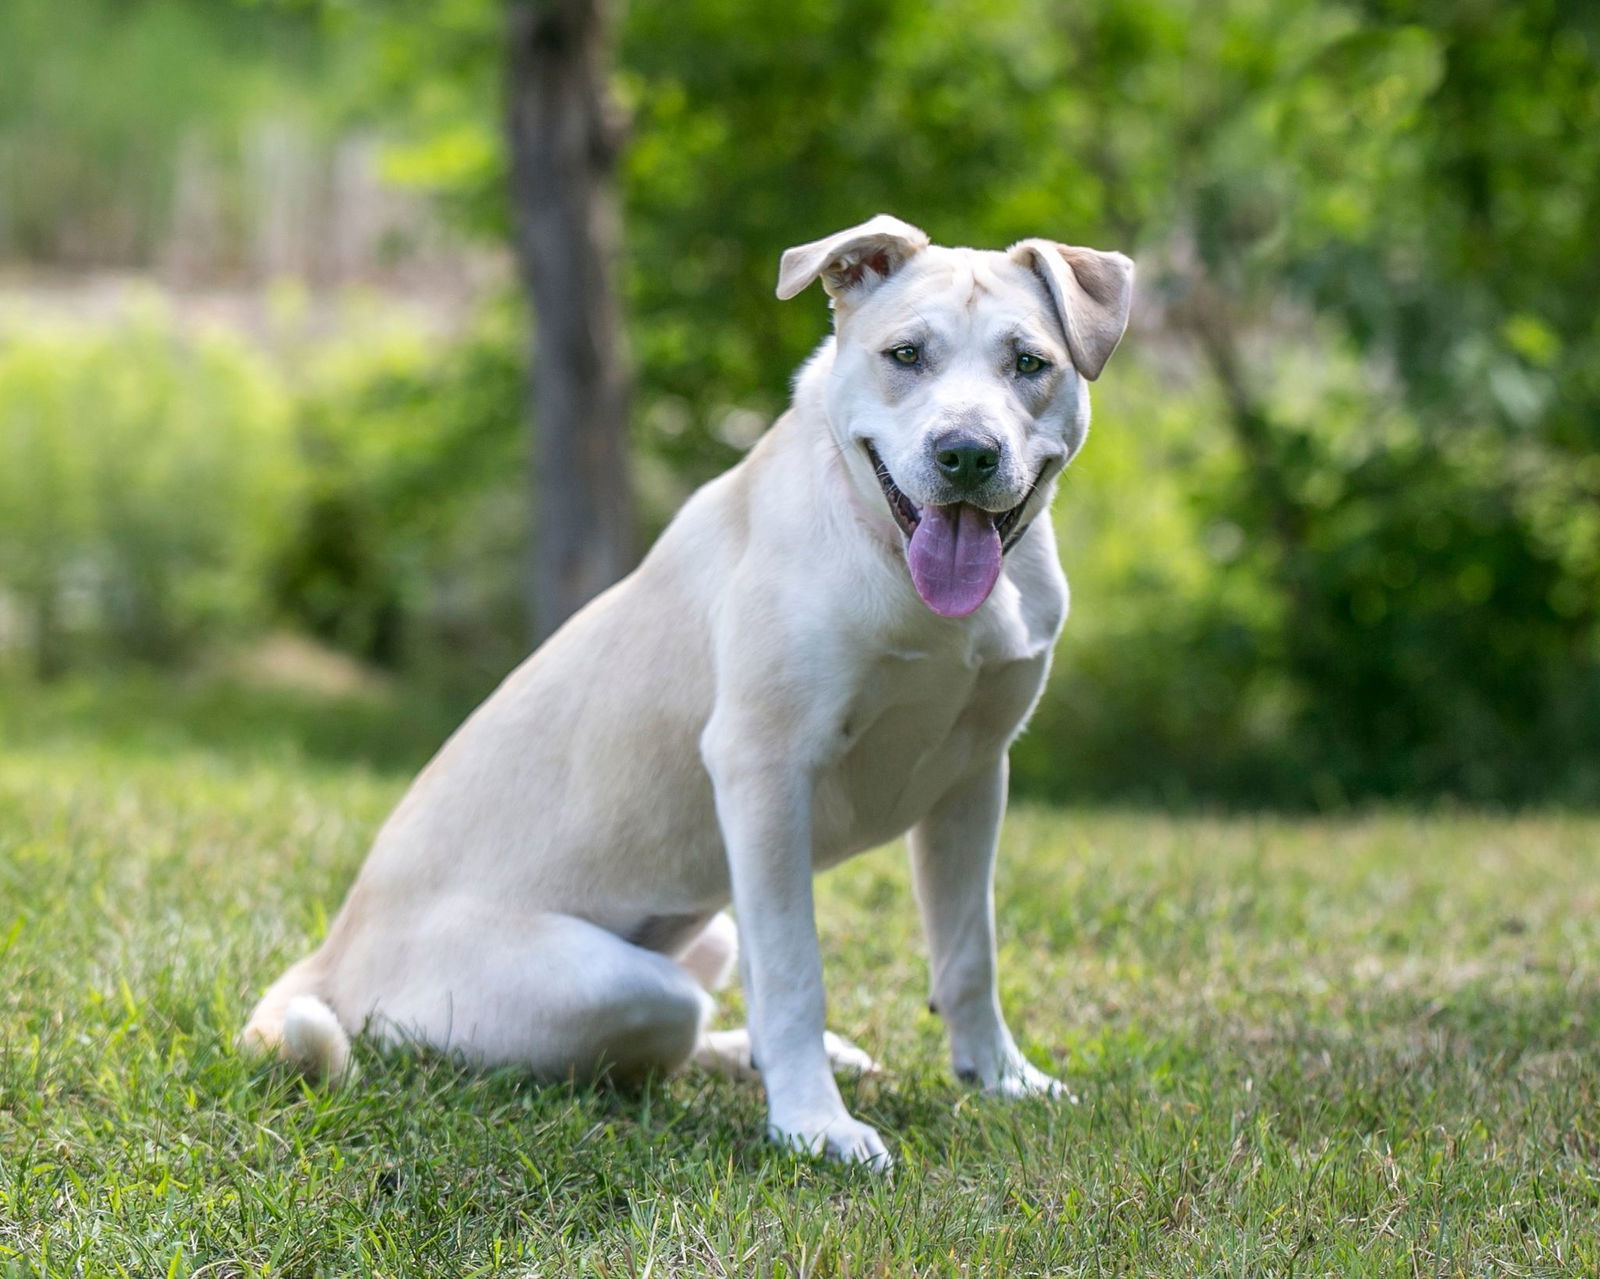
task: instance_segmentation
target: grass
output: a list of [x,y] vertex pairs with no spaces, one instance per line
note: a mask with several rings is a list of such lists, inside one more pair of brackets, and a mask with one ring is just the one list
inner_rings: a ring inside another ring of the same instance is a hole
[[760,1141],[763,1102],[754,1088],[685,1075],[633,1093],[533,1086],[511,1073],[469,1076],[444,1061],[363,1054],[361,1082],[334,1096],[236,1058],[228,1045],[256,991],[320,932],[406,775],[394,760],[365,765],[290,732],[325,722],[293,713],[280,734],[183,725],[217,708],[179,698],[160,732],[97,727],[80,688],[52,715],[47,701],[15,700],[0,748],[0,1275],[1092,1275],[1560,1275],[1600,1272],[1600,821],[1582,817],[1383,813],[1295,820],[1022,809],[1008,823],[999,888],[1006,1005],[1029,1054],[1072,1080],[1079,1106],[991,1104],[950,1082],[938,1023],[927,1013],[908,873],[895,849],[860,859],[819,886],[833,1025],[887,1061],[889,1076],[847,1088],[854,1109],[892,1138],[901,1162],[893,1181],[793,1159]]

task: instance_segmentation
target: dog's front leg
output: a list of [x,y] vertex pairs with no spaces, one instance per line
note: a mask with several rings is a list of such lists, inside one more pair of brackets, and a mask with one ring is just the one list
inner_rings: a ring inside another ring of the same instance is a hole
[[812,776],[808,767],[760,757],[770,751],[770,734],[752,737],[714,719],[702,750],[713,781],[718,817],[725,844],[740,935],[740,962],[753,1056],[768,1093],[770,1137],[787,1146],[887,1170],[891,1158],[876,1130],[850,1117],[839,1092],[824,1045],[824,993],[813,906],[811,826]]
[[993,865],[1007,791],[1007,762],[1003,756],[994,766],[974,773],[950,791],[911,832],[909,842],[915,886],[929,951],[931,1006],[944,1020],[950,1037],[953,1066],[958,1076],[981,1084],[986,1090],[1006,1096],[1066,1095],[1063,1085],[1026,1062],[1006,1025],[999,1005],[993,899]]

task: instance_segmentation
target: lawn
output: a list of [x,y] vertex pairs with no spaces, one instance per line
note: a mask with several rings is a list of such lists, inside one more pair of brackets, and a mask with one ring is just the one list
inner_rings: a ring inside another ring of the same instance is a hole
[[236,1058],[229,1043],[255,993],[320,933],[406,773],[390,752],[377,767],[317,736],[340,717],[257,714],[248,733],[216,728],[217,708],[182,704],[135,732],[114,706],[97,732],[94,691],[1,702],[0,741],[0,1275],[523,1275],[1572,1274],[1600,1272],[1600,819],[1390,812],[1303,819],[1018,808],[1007,824],[998,892],[1005,1002],[1028,1053],[1072,1081],[1079,1105],[999,1105],[949,1080],[938,1022],[926,1012],[915,917],[902,853],[888,848],[842,869],[819,886],[832,1024],[887,1062],[887,1076],[846,1088],[854,1109],[889,1136],[901,1161],[893,1180],[791,1158],[764,1144],[759,1090],[687,1075],[633,1093],[534,1086],[510,1073],[477,1078],[438,1060],[361,1055],[360,1082],[333,1096]]

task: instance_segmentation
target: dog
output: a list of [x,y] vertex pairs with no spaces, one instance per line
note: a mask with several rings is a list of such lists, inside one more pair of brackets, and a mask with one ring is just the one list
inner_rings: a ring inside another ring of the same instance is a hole
[[[240,1037],[243,1045],[334,1081],[349,1071],[351,1033],[430,1046],[484,1067],[517,1065],[542,1078],[636,1077],[689,1064],[757,1071],[766,1088],[770,1137],[798,1150],[887,1169],[892,1157],[879,1133],[847,1112],[834,1072],[875,1068],[867,1054],[824,1030],[824,992],[810,880],[819,872],[906,832],[929,956],[931,1007],[945,1021],[956,1075],[1007,1098],[1064,1091],[1020,1054],[997,1001],[992,872],[1007,790],[1007,751],[1038,699],[1069,601],[1047,512],[1060,474],[1085,441],[1089,390],[1125,331],[1134,270],[1128,257],[1029,238],[1002,252],[932,246],[923,231],[886,214],[782,254],[776,296],[786,301],[819,279],[831,299],[835,329],[796,376],[792,405],[738,465],[694,493],[633,574],[589,603],[504,681],[443,746],[389,816],[323,944],[266,990]],[[715,992],[738,959],[749,1029],[708,1031]]]

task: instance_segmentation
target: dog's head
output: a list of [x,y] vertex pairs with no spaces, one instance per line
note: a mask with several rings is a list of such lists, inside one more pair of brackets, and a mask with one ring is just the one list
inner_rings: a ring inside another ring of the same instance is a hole
[[1087,381],[1097,377],[1125,330],[1131,298],[1133,264],[1126,256],[1035,239],[1023,240],[1003,253],[931,246],[923,231],[882,214],[863,224],[783,253],[777,295],[787,300],[820,277],[835,309],[835,350],[826,395],[828,415],[855,483],[865,492],[879,491],[902,535],[912,580],[928,608],[944,616],[966,616],[982,605],[998,579],[1003,556],[1048,502],[1054,479],[1084,442],[1089,420]]

